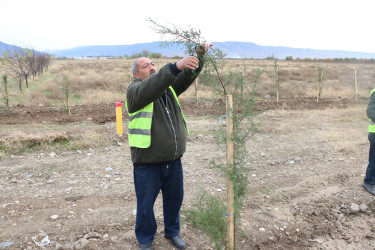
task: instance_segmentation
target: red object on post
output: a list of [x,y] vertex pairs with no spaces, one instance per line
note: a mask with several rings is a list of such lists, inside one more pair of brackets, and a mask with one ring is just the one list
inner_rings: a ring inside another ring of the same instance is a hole
[[116,107],[121,107],[122,105],[122,103],[120,102],[116,102]]

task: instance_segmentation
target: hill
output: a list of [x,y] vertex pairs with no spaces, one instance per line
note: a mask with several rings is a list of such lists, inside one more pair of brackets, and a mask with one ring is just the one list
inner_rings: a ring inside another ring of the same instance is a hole
[[[214,46],[220,49],[226,54],[228,58],[244,58],[263,59],[268,57],[272,57],[280,59],[284,59],[288,56],[292,56],[294,58],[315,58],[319,59],[336,58],[340,58],[375,59],[375,53],[335,50],[321,50],[305,48],[296,48],[277,46],[264,46],[249,42],[243,42],[229,41],[227,42],[213,42]],[[155,41],[157,42],[144,43],[140,43],[129,45],[105,45],[81,46],[70,49],[43,51],[58,57],[73,57],[77,58],[86,57],[94,57],[98,56],[107,57],[111,57],[130,56],[134,54],[139,53],[143,50],[146,50],[152,53],[161,53],[164,57],[184,56],[184,49],[180,46],[161,47],[162,41]],[[14,46],[1,42],[0,43],[0,50],[1,56],[6,49],[10,49]]]
[[4,43],[0,41],[0,56],[2,56],[4,52],[8,50],[12,50],[14,46],[15,45],[11,45]]
[[[375,58],[375,53],[358,52],[335,50],[322,50],[284,47],[278,46],[263,46],[248,42],[241,42],[230,41],[226,42],[213,42],[214,46],[220,49],[230,58],[246,58],[263,59],[269,57],[284,59],[288,56],[292,56],[294,58],[317,58],[321,59],[330,58],[355,58],[359,59],[364,58]],[[143,50],[148,50],[149,52],[160,53],[166,57],[183,56],[184,52],[183,48],[174,46],[170,47],[162,47],[160,46],[162,42],[158,41],[157,42],[145,43],[141,43],[130,45],[109,45],[87,46],[82,46],[71,49],[48,51],[47,52],[58,57],[78,57],[101,56],[111,56],[115,57],[127,55],[132,55],[140,52]]]
[[[10,51],[10,52],[14,51],[14,48],[18,49],[22,48],[20,47],[15,45],[11,45],[0,41],[0,56],[3,56],[3,53],[6,51]],[[35,51],[38,52],[40,53],[40,51]],[[33,50],[32,48],[31,50]]]

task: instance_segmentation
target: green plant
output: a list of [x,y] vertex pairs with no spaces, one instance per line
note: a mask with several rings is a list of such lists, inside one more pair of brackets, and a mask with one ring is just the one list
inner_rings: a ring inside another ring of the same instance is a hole
[[276,88],[277,98],[277,102],[279,102],[279,97],[280,85],[280,81],[279,66],[277,62],[277,59],[275,59],[274,64],[275,80]]
[[196,209],[192,210],[186,210],[185,215],[188,221],[192,223],[194,227],[199,228],[207,234],[218,249],[225,243],[226,222],[224,218],[225,218],[226,208],[223,201],[216,197],[208,193],[204,190],[201,190],[197,195],[193,204]]
[[70,82],[68,76],[64,75],[63,74],[63,79],[61,88],[63,93],[63,105],[64,109],[68,114],[68,115],[72,114],[70,112]]
[[288,61],[292,61],[293,60],[293,56],[286,56],[286,60]]
[[319,64],[318,69],[318,90],[317,97],[317,101],[318,103],[320,99],[323,91],[323,69]]
[[9,102],[8,87],[7,76],[5,73],[2,77],[3,89],[3,94],[2,92],[3,98],[3,102],[5,106],[4,110],[5,110],[6,113],[10,113]]

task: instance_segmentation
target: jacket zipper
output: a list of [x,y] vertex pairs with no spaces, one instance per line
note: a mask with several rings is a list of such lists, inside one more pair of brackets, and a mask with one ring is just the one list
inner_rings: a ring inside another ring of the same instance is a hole
[[164,100],[161,100],[164,105],[166,111],[171,125],[174,137],[175,145],[175,151],[173,159],[174,161],[177,155],[178,147],[177,142],[177,138],[176,131],[171,118],[168,108],[168,95],[165,91],[166,98],[165,101],[165,105],[163,101]]

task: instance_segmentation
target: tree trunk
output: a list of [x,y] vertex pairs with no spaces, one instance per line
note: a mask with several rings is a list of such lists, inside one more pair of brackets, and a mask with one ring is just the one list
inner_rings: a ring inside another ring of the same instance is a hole
[[26,88],[28,88],[28,75],[26,75],[24,76],[26,84]]
[[22,91],[22,77],[19,77],[19,90]]

